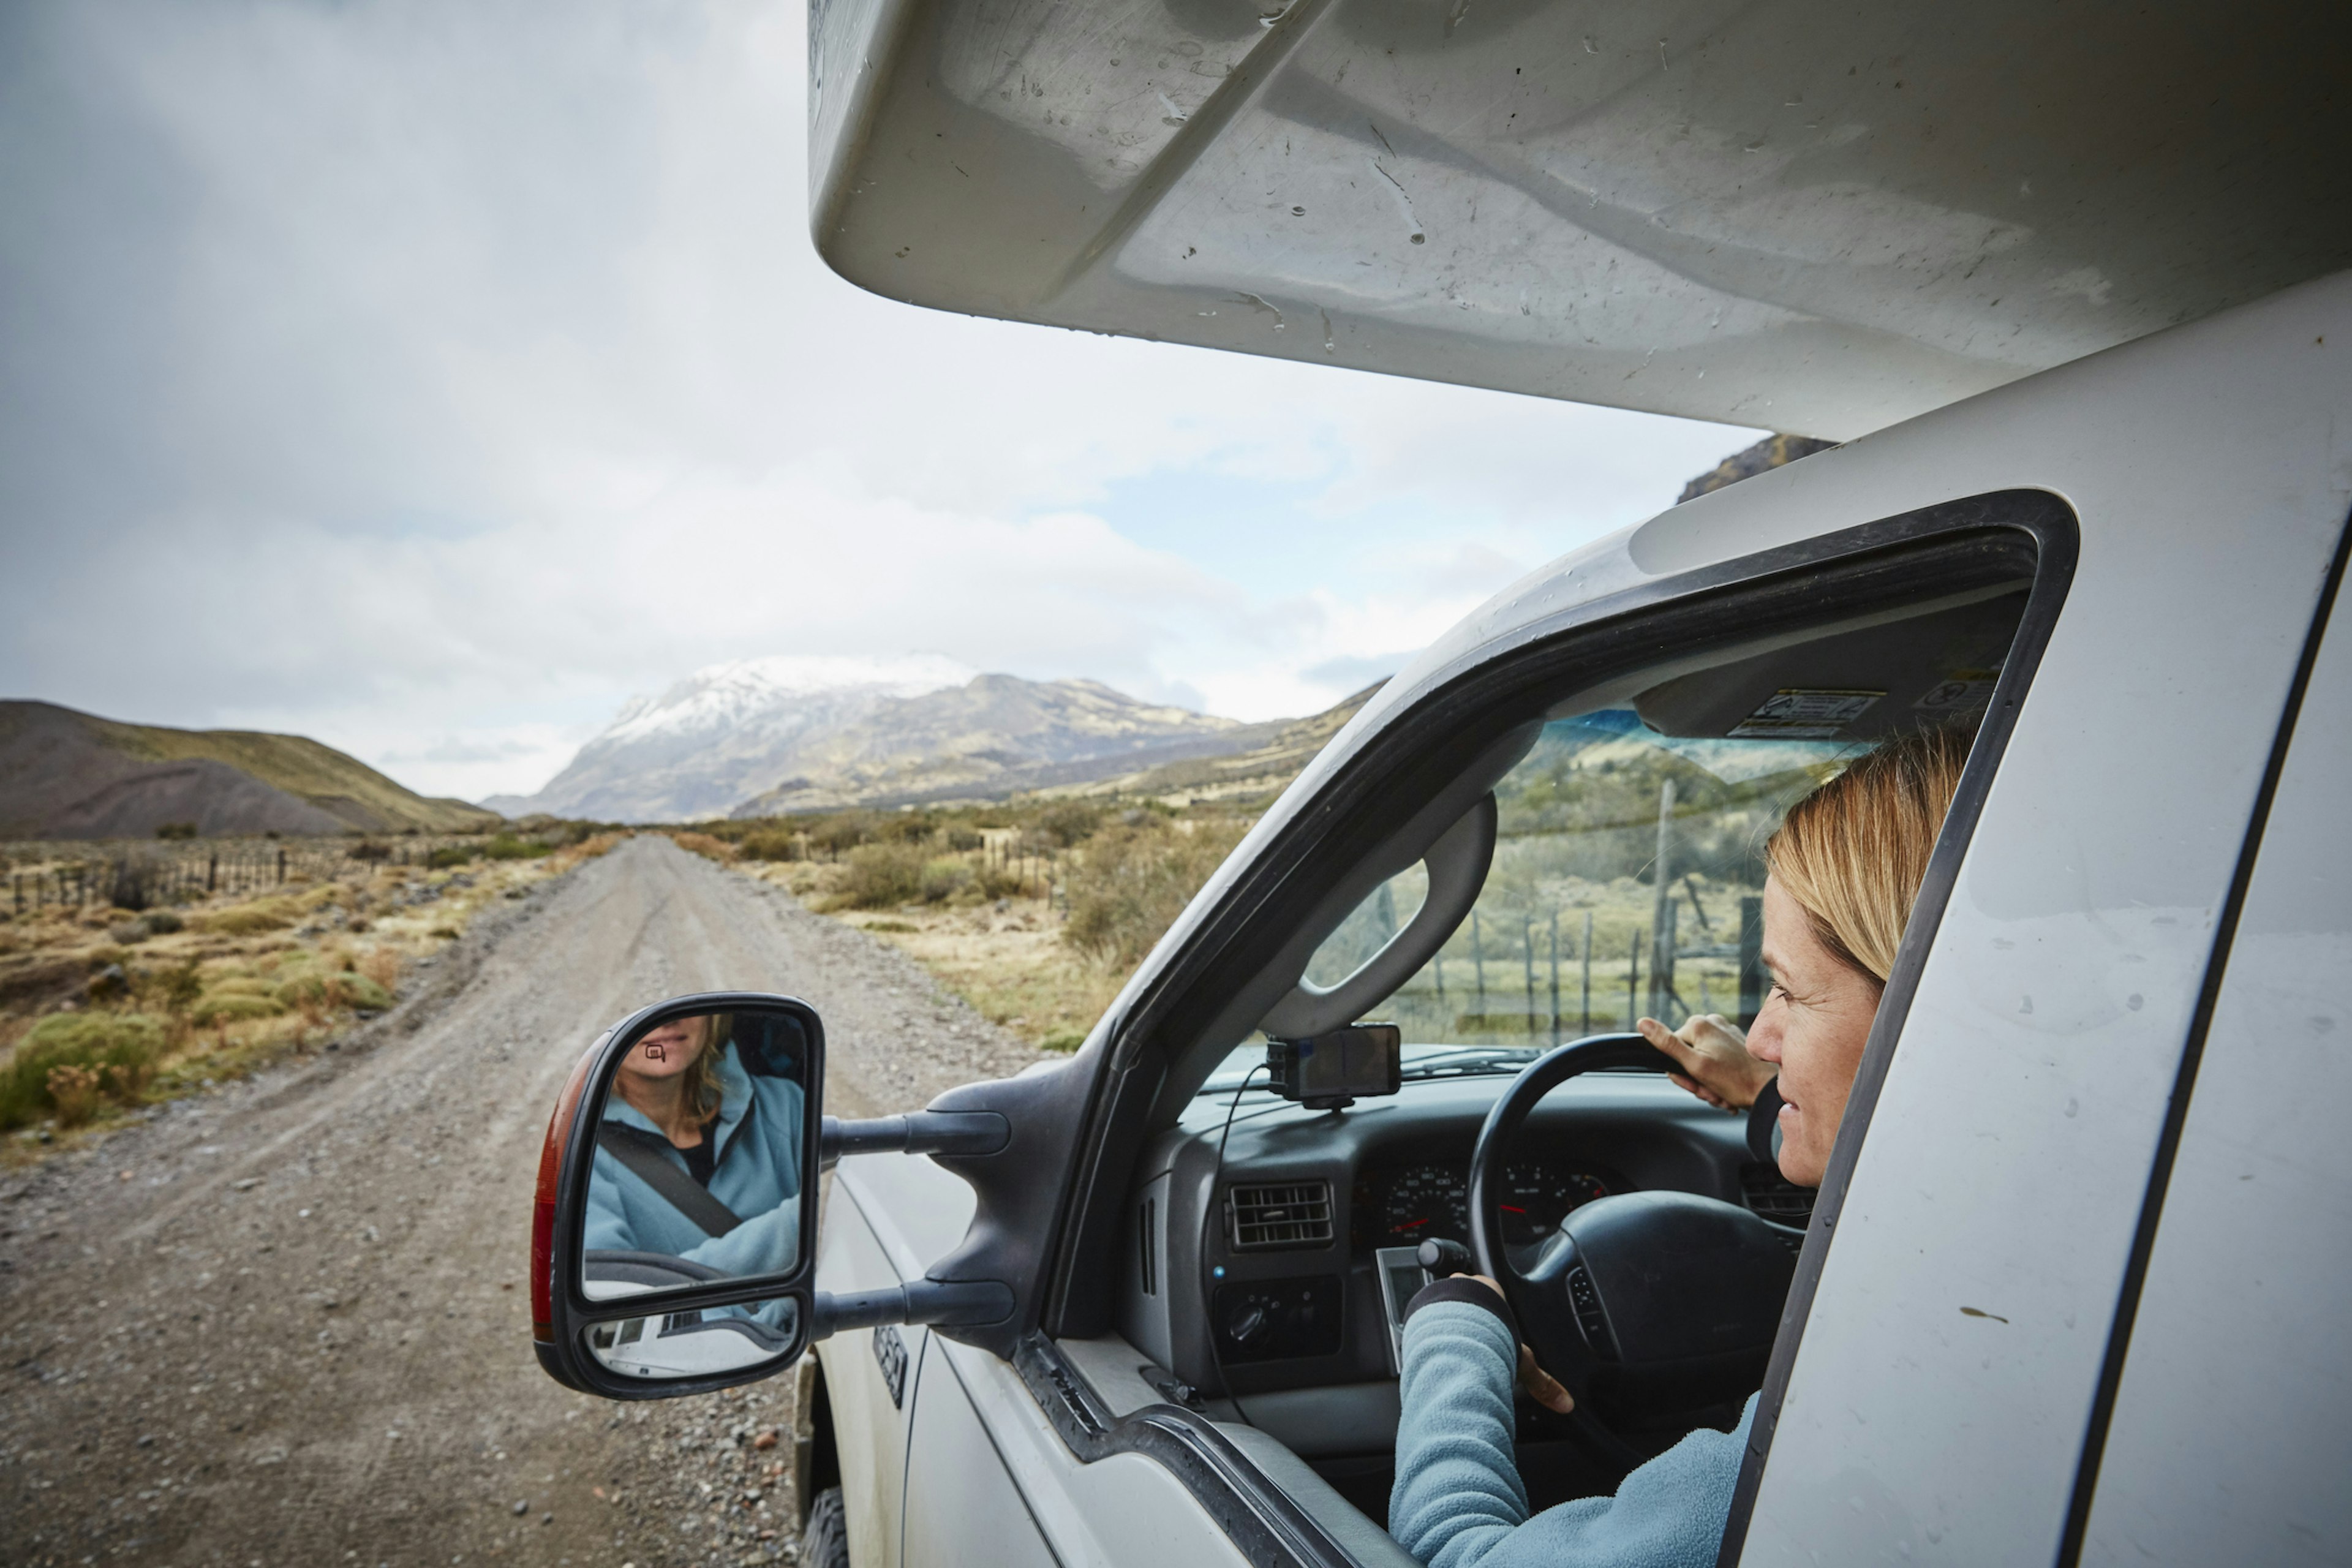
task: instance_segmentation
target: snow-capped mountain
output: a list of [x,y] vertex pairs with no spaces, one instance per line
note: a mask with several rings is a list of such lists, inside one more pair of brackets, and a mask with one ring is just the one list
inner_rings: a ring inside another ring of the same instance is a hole
[[536,796],[496,798],[484,804],[512,816],[537,812],[614,821],[673,821],[967,795],[984,795],[1235,749],[1255,741],[1255,727],[1138,700],[1090,680],[1036,682],[1003,675],[982,675],[949,658],[929,655],[895,658],[776,657],[739,661],[698,671],[654,699],[635,699]]
[[551,783],[532,797],[486,803],[511,816],[536,812],[614,821],[675,821],[718,816],[791,773],[794,753],[806,742],[852,726],[884,702],[965,685],[977,672],[949,658],[929,655],[896,658],[774,656],[708,667],[676,683],[657,697],[632,699],[604,731],[588,742]]

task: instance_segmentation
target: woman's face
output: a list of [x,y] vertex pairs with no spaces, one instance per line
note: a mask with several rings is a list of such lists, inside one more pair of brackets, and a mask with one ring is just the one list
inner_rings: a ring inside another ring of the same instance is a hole
[[707,1017],[698,1016],[664,1023],[647,1033],[623,1060],[621,1071],[646,1079],[670,1079],[688,1070],[702,1052],[708,1024]]
[[1879,1002],[1882,989],[1871,977],[1837,957],[1817,939],[1804,910],[1771,878],[1764,888],[1762,960],[1774,984],[1747,1037],[1750,1053],[1780,1066],[1781,1149],[1779,1163],[1784,1178],[1801,1186],[1820,1185]]

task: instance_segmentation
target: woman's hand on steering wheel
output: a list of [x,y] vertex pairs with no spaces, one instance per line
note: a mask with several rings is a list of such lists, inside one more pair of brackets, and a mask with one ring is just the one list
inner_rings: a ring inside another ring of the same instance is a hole
[[[1575,1408],[1575,1401],[1567,1389],[1538,1364],[1531,1348],[1523,1342],[1518,1346],[1517,1388],[1538,1404],[1564,1416]],[[1486,1276],[1474,1274],[1454,1276],[1473,1279],[1493,1290],[1499,1299],[1506,1295],[1497,1281]]]
[[1636,1025],[1643,1037],[1683,1069],[1668,1075],[1671,1082],[1720,1110],[1745,1110],[1753,1105],[1760,1090],[1778,1074],[1778,1067],[1748,1053],[1743,1032],[1721,1015],[1693,1015],[1679,1030],[1671,1030],[1656,1018],[1642,1017]]

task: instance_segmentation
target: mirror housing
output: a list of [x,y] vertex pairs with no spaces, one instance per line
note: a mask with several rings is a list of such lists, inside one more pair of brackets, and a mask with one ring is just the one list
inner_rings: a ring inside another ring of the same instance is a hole
[[[532,1259],[534,1346],[543,1369],[566,1386],[615,1399],[698,1394],[769,1376],[793,1364],[819,1329],[813,1288],[822,1148],[823,1023],[813,1006],[783,994],[730,992],[678,996],[642,1009],[598,1037],[569,1076],[547,1129],[534,1206]],[[697,1089],[713,1108],[693,1149],[677,1148],[615,1083],[626,1064],[641,1087],[651,1076],[686,1079],[698,1061],[706,1068]],[[737,1215],[717,1198],[730,1191],[742,1203],[747,1169],[759,1212]],[[701,1177],[689,1174],[692,1154],[705,1154]]]

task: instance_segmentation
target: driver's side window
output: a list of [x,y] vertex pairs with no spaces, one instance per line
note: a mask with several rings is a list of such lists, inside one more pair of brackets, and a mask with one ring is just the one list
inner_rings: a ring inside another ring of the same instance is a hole
[[[1413,1043],[1541,1046],[1630,1026],[1642,1015],[1677,1024],[1694,1013],[1720,1013],[1745,1023],[1759,1006],[1762,843],[1786,809],[1862,748],[1828,717],[1796,722],[1759,721],[1749,735],[1691,740],[1663,733],[1633,705],[1603,708],[1548,722],[1534,748],[1496,787],[1499,827],[1492,868],[1472,910],[1443,947],[1379,1007]],[[1418,864],[1383,884],[1318,950],[1306,977],[1328,987],[1369,961],[1421,906],[1428,877]],[[1848,712],[1855,698],[1812,703],[1811,712]]]

